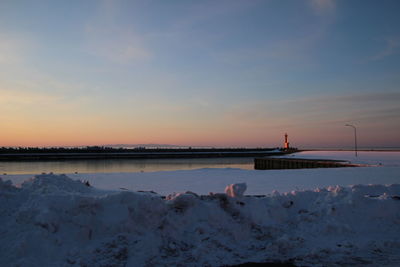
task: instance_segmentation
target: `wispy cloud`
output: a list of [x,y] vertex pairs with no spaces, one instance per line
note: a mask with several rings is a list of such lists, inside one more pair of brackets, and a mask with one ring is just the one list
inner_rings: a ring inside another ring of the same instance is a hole
[[152,54],[149,49],[145,45],[145,39],[133,29],[127,26],[122,27],[116,23],[116,18],[118,18],[119,10],[118,1],[101,1],[96,14],[86,25],[84,29],[86,37],[87,48],[91,54],[101,57],[113,62],[120,63],[128,63],[139,60],[143,60],[151,58]]
[[327,122],[334,122],[350,120],[355,121],[362,120],[364,118],[375,118],[379,113],[379,119],[385,119],[386,114],[388,119],[392,119],[393,111],[400,109],[400,93],[396,92],[381,92],[377,93],[373,92],[367,92],[365,93],[351,94],[345,95],[345,94],[334,96],[325,95],[325,96],[306,98],[298,100],[291,100],[286,104],[291,112],[300,116],[313,118],[317,121],[324,120]]
[[33,45],[27,39],[15,34],[12,35],[0,32],[0,64],[14,65],[23,63],[27,56],[29,50]]
[[349,122],[362,122],[366,124],[378,121],[392,121],[398,113],[396,114],[400,109],[400,93],[394,92],[370,93],[333,96],[306,97],[302,99],[291,99],[279,101],[258,101],[250,103],[245,103],[233,108],[226,113],[226,120],[232,121],[249,126],[259,127],[259,125],[266,124],[272,127],[308,127],[314,125],[320,125],[341,124]]
[[325,97],[325,102],[327,101],[332,102],[336,102],[367,103],[375,102],[386,103],[400,103],[400,92],[372,92],[368,93],[364,93],[345,95],[333,97],[328,97],[330,98]]
[[[228,63],[245,64],[257,62],[273,62],[272,69],[279,68],[281,62],[284,69],[301,66],[301,67],[314,65],[317,60],[313,60],[313,53],[317,50],[319,45],[324,39],[330,27],[334,21],[334,16],[336,8],[336,4],[334,0],[310,0],[304,4],[311,8],[312,12],[318,16],[313,17],[314,23],[306,26],[299,27],[299,31],[294,34],[274,34],[264,42],[247,47],[220,52],[217,56],[223,61]],[[288,67],[287,63],[291,64]]]
[[253,1],[241,0],[237,1],[224,0],[220,1],[207,1],[207,3],[203,2],[187,2],[191,4],[187,9],[187,14],[176,19],[173,25],[173,29],[181,31],[193,28],[194,26],[214,19],[219,18],[226,16],[231,16],[232,14],[243,13],[247,12],[253,8],[257,8],[257,6],[261,4],[265,4],[266,1]]
[[336,4],[335,0],[309,0],[311,7],[316,15],[324,16],[328,15],[332,15],[336,9]]
[[375,55],[370,58],[370,60],[376,61],[381,60],[392,55],[396,54],[400,52],[400,38],[398,37],[393,37],[391,38],[387,38],[385,41],[385,45],[383,49]]
[[0,89],[0,106],[1,104],[0,110],[2,114],[15,115],[14,111],[18,110],[28,112],[34,108],[48,106],[50,105],[54,107],[60,102],[60,97],[43,93],[35,92],[28,90],[21,90],[19,91],[7,89]]
[[92,98],[89,91],[86,95],[85,92],[87,87],[82,84],[63,81],[44,75],[36,74],[39,76],[34,79],[29,78],[16,81],[4,79],[0,80],[0,111],[11,110],[26,110],[47,107],[51,107],[54,111],[62,109],[74,109],[83,108],[89,103]]
[[129,30],[96,28],[96,26],[88,26],[86,29],[88,40],[90,53],[100,57],[102,57],[113,62],[122,63],[128,63],[133,61],[149,59],[151,55],[150,51],[143,45],[143,41],[141,37]]

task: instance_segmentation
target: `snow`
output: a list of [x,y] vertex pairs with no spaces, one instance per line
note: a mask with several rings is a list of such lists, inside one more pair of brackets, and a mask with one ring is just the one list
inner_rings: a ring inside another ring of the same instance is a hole
[[284,156],[285,157],[290,157],[312,159],[318,159],[339,160],[343,160],[348,161],[355,164],[362,164],[376,166],[396,167],[400,167],[400,151],[358,151],[358,156],[355,156],[355,151],[305,151]]
[[[0,177],[0,266],[218,266],[238,264],[248,262],[293,261],[296,265],[317,266],[400,266],[400,152],[359,154],[357,158],[350,152],[300,152],[295,157],[343,159],[362,164],[368,164],[375,167],[280,170],[205,169],[135,173],[102,173],[57,175],[53,174],[31,175],[8,175]],[[93,186],[87,186],[83,181],[88,181]]]
[[[235,193],[231,197],[223,193],[211,193],[207,195],[199,195],[193,192],[173,193],[164,198],[155,192],[143,192],[103,190],[88,186],[65,175],[44,174],[36,176],[18,187],[7,181],[0,180],[0,266],[217,266],[237,264],[248,262],[263,262],[277,260],[293,260],[295,264],[317,266],[341,266],[345,265],[366,266],[397,266],[400,262],[400,184],[376,185],[332,186],[313,190],[295,191],[281,194],[276,191],[265,197],[241,196],[246,188],[244,184],[234,184],[227,187]],[[246,183],[250,190],[252,183]]]
[[[166,195],[176,192],[192,191],[198,194],[207,194],[222,188],[230,184],[245,183],[249,186],[245,194],[254,195],[264,195],[276,190],[280,192],[288,192],[294,190],[304,190],[333,185],[347,186],[357,184],[389,184],[400,183],[400,152],[360,152],[356,159],[352,151],[326,151],[310,151],[292,154],[296,157],[320,158],[348,160],[355,163],[370,164],[374,167],[344,168],[298,169],[292,170],[249,170],[229,168],[207,168],[192,170],[176,170],[172,171],[109,173],[71,173],[66,175],[74,179],[88,180],[94,187],[107,190],[119,190],[125,188],[134,191],[154,191],[162,195]],[[35,174],[27,175],[3,175],[15,184],[19,184]]]
[[232,197],[242,197],[247,188],[247,187],[246,183],[236,183],[238,184],[233,184],[229,185],[225,188],[225,192],[227,196]]
[[[214,168],[207,169],[187,170],[135,173],[103,173],[81,174],[66,174],[73,179],[88,180],[94,187],[107,190],[122,190],[119,188],[125,188],[134,191],[142,190],[145,191],[154,191],[162,195],[167,195],[176,192],[192,191],[198,194],[206,194],[220,190],[221,193],[227,185],[237,183],[246,183],[248,187],[245,194],[252,195],[263,195],[271,193],[274,189],[280,192],[288,192],[294,190],[299,190],[314,189],[318,187],[326,187],[332,185],[336,185],[347,186],[357,184],[389,184],[400,183],[400,167],[382,167],[337,168],[305,169],[283,170],[252,170],[232,169],[226,168],[222,169]],[[3,177],[9,179],[15,184],[19,184],[34,175],[8,175]]]

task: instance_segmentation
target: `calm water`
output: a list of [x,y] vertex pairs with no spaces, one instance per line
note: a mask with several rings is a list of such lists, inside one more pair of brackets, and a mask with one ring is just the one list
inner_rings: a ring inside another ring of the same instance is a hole
[[[134,160],[125,159],[113,160],[80,160],[72,161],[0,162],[0,175],[3,180],[10,180],[17,185],[36,174],[44,172],[67,173],[72,179],[87,180],[96,188],[111,190],[119,190],[123,188],[134,191],[141,190],[152,190],[164,195],[176,192],[192,191],[202,195],[211,192],[223,192],[226,185],[241,182],[246,182],[248,186],[247,194],[267,194],[275,190],[282,192],[289,192],[293,190],[300,190],[320,188],[332,185],[347,186],[357,184],[400,184],[400,152],[362,152],[356,157],[352,151],[309,151],[290,156],[306,158],[322,158],[347,160],[356,163],[363,163],[376,167],[346,168],[336,168],[276,170],[242,170],[246,169],[253,169],[253,158],[186,159]],[[169,170],[171,172],[153,172]],[[4,176],[5,172],[11,175]]]
[[[254,158],[218,158],[184,159],[115,159],[93,160],[75,160],[53,161],[34,161],[12,162],[0,162],[0,175],[5,174],[36,174],[52,172],[57,173],[108,173],[131,172],[146,172],[196,169],[207,168],[227,168],[254,169]],[[400,152],[359,152],[358,157],[354,157],[354,152],[350,151],[308,151],[290,155],[289,157],[332,159],[347,160],[353,163],[358,163],[371,165],[400,166]]]
[[90,160],[76,160],[54,161],[35,161],[13,162],[0,162],[0,174],[35,174],[52,172],[57,173],[106,173],[129,172],[149,172],[158,171],[181,170],[186,170],[204,168],[229,168],[254,169],[254,158],[208,158],[206,159],[120,159]]

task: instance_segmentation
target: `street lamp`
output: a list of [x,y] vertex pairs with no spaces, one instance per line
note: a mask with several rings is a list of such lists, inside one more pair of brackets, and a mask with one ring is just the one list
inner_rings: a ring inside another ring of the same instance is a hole
[[348,126],[353,128],[354,130],[355,146],[355,155],[357,158],[357,136],[356,127],[353,125],[347,124],[344,126]]

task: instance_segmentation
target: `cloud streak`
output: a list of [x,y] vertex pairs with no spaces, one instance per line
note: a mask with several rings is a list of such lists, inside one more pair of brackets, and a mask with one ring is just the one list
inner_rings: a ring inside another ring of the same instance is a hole
[[102,1],[98,7],[96,15],[85,25],[84,32],[85,32],[87,48],[89,53],[112,62],[123,64],[150,59],[153,55],[145,45],[145,38],[136,32],[132,28],[125,26],[117,25],[116,20],[119,14],[119,9],[118,2],[114,1]]
[[310,5],[316,15],[322,16],[331,15],[335,12],[336,8],[336,4],[335,0],[309,0]]
[[275,127],[287,127],[319,125],[327,125],[333,123],[337,124],[352,121],[362,121],[367,124],[377,120],[388,120],[392,121],[395,116],[396,112],[400,110],[400,93],[394,92],[389,92],[385,93],[370,93],[347,95],[333,96],[315,97],[292,100],[255,102],[241,105],[229,110],[226,114],[226,119],[230,121],[236,120],[249,126],[257,126],[269,121],[269,125]]
[[141,37],[129,30],[109,29],[104,29],[96,28],[96,26],[88,26],[86,29],[88,40],[88,48],[90,53],[96,56],[101,57],[113,62],[120,63],[126,63],[150,59],[152,54],[150,52],[144,45]]
[[29,53],[29,51],[33,46],[32,42],[28,41],[27,39],[17,35],[12,35],[0,32],[0,64],[14,65],[18,65],[24,63]]
[[390,56],[394,55],[398,53],[399,53],[400,47],[400,38],[393,38],[393,37],[385,40],[385,46],[382,50],[372,57],[371,58],[372,61],[378,61]]

